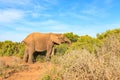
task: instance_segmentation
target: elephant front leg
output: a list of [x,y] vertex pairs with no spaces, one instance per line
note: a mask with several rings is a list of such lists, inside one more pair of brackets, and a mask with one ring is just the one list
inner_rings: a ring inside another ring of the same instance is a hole
[[53,45],[52,44],[47,46],[47,51],[46,58],[49,59],[53,49]]
[[46,58],[49,59],[50,57],[50,55],[52,51],[52,49],[48,49],[47,51]]
[[54,52],[55,50],[53,46],[52,50],[51,57],[55,55]]

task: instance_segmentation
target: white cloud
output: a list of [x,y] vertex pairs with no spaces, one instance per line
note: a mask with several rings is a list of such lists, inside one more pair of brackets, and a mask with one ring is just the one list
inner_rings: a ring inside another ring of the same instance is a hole
[[15,30],[21,32],[29,32],[33,30],[32,28],[23,26],[21,26],[17,27],[19,26],[15,27]]
[[72,26],[61,22],[50,19],[51,20],[39,21],[33,21],[35,22],[31,21],[24,21],[21,23],[21,27],[20,25],[15,27],[14,27],[17,31],[26,32],[35,32],[37,31],[42,32],[40,31],[45,32],[47,32],[45,31],[50,32],[63,32],[71,30],[70,26],[71,28]]
[[[38,22],[26,21],[22,22],[21,25],[14,25],[13,24],[14,28],[15,31],[4,31],[4,36],[2,33],[0,36],[0,41],[6,40],[19,41],[23,40],[29,33],[36,32],[43,32],[45,33],[50,32],[59,33],[72,32],[79,35],[89,35],[95,37],[97,33],[100,33],[109,29],[113,29],[119,27],[120,25],[120,24],[115,24],[117,23],[112,24],[111,22],[111,24],[101,25],[91,25],[93,24],[89,25],[88,24],[84,25],[78,25],[80,24],[72,25],[68,24],[58,21],[57,21],[50,19],[51,20],[41,21],[43,22],[37,21]],[[11,27],[13,28],[12,26]]]
[[31,0],[13,0],[15,1],[11,0],[0,0],[0,3],[7,5],[7,4],[10,5],[14,5],[12,6],[17,5],[24,5],[32,3],[31,2]]
[[43,0],[49,4],[57,5],[59,0]]
[[106,4],[110,5],[111,3],[112,5],[113,0],[104,0]]
[[4,35],[0,35],[0,41],[10,40],[16,42],[20,42],[29,34],[27,33],[21,33],[10,31],[6,32],[4,32]]
[[15,1],[11,0],[0,0],[0,5],[2,5],[4,9],[6,8],[10,9],[9,8],[22,10],[34,12],[41,11],[46,9],[46,6],[45,8],[42,2],[43,1],[35,0],[13,0]]
[[89,16],[84,15],[80,14],[70,13],[70,15],[76,18],[78,18],[84,20],[91,20],[93,19]]
[[0,23],[8,23],[18,20],[22,19],[24,16],[24,12],[19,10],[11,9],[8,9],[4,10],[0,10]]
[[35,12],[37,13],[30,12],[32,13],[30,13],[33,18],[43,17],[47,17],[47,18],[52,16],[53,15],[42,13]]
[[91,6],[89,7],[88,7],[82,10],[81,12],[84,14],[85,14],[97,17],[106,17],[108,14],[105,9],[101,8],[99,8],[96,6]]
[[[97,2],[96,3],[92,3],[81,7],[80,3],[77,4],[79,5],[76,5],[72,7],[66,7],[66,5],[60,5],[64,7],[60,8],[57,8],[58,10],[54,12],[53,9],[56,5],[57,4],[58,4],[57,7],[60,6],[58,0],[18,0],[12,1],[14,0],[0,0],[0,6],[1,4],[4,8],[5,9],[0,9],[0,27],[2,27],[0,31],[0,40],[13,40],[19,41],[23,39],[28,34],[32,32],[37,32],[35,31],[42,32],[51,32],[60,33],[69,32],[73,32],[80,35],[84,35],[88,34],[92,36],[95,36],[97,32],[98,33],[108,29],[114,28],[119,25],[114,24],[102,25],[102,23],[97,23],[99,22],[95,21],[97,19],[98,21],[99,17],[103,17],[107,15],[106,8],[104,9],[103,10],[102,6],[97,5],[99,1],[97,0],[92,0]],[[112,0],[105,0],[106,2],[106,4],[110,4]],[[53,12],[49,12],[51,9]],[[68,22],[70,21],[73,22],[73,23]],[[104,4],[105,4],[105,2],[101,3]],[[3,32],[5,32],[4,34],[3,36]],[[70,19],[72,20],[69,20]],[[62,20],[64,21],[61,21]],[[84,22],[85,21],[87,22]],[[65,23],[66,22],[68,23]],[[5,30],[2,30],[3,29]]]
[[109,16],[110,13],[108,11],[112,6],[112,4],[113,0],[92,0],[91,3],[88,3],[84,5],[83,9],[81,9],[81,13],[85,14],[86,15],[90,15],[88,16],[94,17],[103,18]]

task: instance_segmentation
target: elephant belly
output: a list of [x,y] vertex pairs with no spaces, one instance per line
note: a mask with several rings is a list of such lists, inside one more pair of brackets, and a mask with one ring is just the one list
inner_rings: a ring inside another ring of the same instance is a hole
[[46,49],[37,49],[34,51],[41,52],[46,51]]
[[47,47],[44,45],[39,45],[35,46],[35,51],[37,51],[41,52],[47,50]]

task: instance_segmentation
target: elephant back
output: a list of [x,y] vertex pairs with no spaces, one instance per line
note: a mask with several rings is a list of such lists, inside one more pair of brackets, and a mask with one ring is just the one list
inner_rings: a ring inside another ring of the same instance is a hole
[[26,45],[31,44],[34,40],[34,35],[39,32],[35,32],[30,34],[22,41],[22,42],[26,44]]

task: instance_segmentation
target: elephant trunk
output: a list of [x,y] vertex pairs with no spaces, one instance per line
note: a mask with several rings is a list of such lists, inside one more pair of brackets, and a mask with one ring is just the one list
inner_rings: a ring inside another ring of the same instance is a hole
[[68,43],[71,44],[71,42],[72,41],[68,40]]
[[65,39],[65,43],[67,43],[67,47],[70,47],[72,42],[67,38]]
[[21,44],[25,44],[25,43],[24,39],[22,42],[21,40]]
[[71,42],[67,37],[65,40],[66,43],[71,44]]

